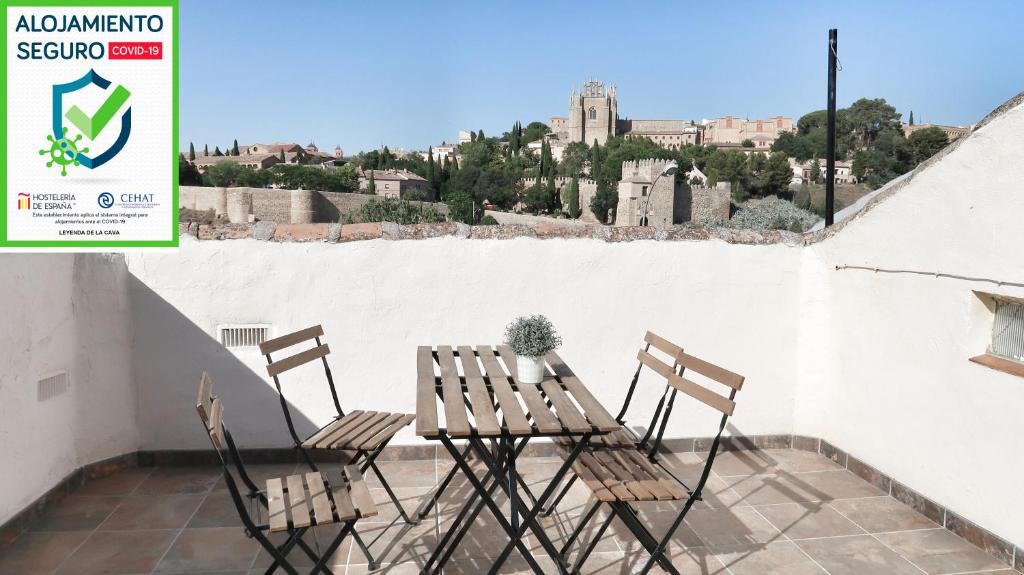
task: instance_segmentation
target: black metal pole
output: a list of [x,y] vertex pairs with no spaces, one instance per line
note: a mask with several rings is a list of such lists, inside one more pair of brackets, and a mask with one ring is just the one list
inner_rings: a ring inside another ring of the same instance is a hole
[[836,81],[837,59],[837,29],[829,29],[828,65],[828,91],[827,114],[827,154],[826,177],[825,216],[825,226],[831,226],[834,222],[835,153],[836,133]]

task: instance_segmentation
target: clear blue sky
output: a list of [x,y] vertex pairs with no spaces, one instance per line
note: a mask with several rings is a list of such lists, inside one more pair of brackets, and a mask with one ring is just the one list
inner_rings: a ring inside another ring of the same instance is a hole
[[1024,2],[894,2],[890,1],[814,2],[735,1],[731,2],[472,1],[416,2],[181,0],[181,147],[195,146],[276,141],[315,142],[323,149],[340,144],[348,154],[386,144],[393,148],[424,149],[429,144],[455,140],[458,129],[481,129],[497,136],[518,120],[524,123],[566,113],[570,90],[592,77],[618,85],[620,117],[698,119],[730,114],[750,117],[793,116],[825,107],[827,28],[839,28],[839,106],[861,97],[884,97],[906,116],[912,108],[917,122],[971,124],[1024,88],[1024,43],[1020,32]]

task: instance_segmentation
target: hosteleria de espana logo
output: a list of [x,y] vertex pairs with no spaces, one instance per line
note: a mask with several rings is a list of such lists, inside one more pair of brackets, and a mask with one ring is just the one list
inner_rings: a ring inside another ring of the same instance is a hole
[[[131,94],[125,87],[119,84],[110,90],[112,83],[90,69],[85,75],[71,82],[54,85],[52,89],[52,133],[46,136],[51,146],[38,151],[40,155],[48,155],[47,167],[60,166],[62,176],[66,176],[68,166],[83,166],[90,169],[96,169],[117,155],[127,142],[131,131],[131,106],[126,105]],[[85,112],[77,105],[73,105],[62,115],[65,96],[70,97],[91,84],[109,92],[100,107],[91,114]],[[115,141],[104,151],[91,150],[82,139],[90,142],[109,129],[119,130]],[[65,119],[80,132],[71,137],[68,128],[64,123]]]

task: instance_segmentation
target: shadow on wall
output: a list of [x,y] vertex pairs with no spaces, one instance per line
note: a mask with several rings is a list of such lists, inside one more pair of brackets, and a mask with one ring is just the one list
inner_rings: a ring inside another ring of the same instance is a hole
[[[209,449],[208,439],[203,433],[195,411],[198,383],[203,372],[208,372],[214,382],[214,391],[224,402],[226,420],[239,447],[243,449],[274,447],[290,447],[292,443],[276,389],[220,343],[132,274],[129,283],[133,329],[133,370],[138,390],[139,405],[138,420],[142,450],[181,449]],[[296,431],[302,439],[319,428],[296,408],[288,404]],[[164,421],[195,420],[195,426],[163,426]]]

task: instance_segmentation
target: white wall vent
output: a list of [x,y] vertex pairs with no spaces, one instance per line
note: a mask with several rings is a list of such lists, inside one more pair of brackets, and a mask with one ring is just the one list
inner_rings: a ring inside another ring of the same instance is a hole
[[68,375],[66,371],[62,371],[37,380],[37,400],[42,402],[67,393],[70,387],[70,383]]
[[259,345],[268,339],[269,329],[270,326],[266,324],[245,324],[243,325],[224,325],[219,327],[219,339],[223,346],[230,348],[239,348],[254,347]]
[[995,311],[994,315],[991,342],[991,353],[1012,360],[1024,362],[1024,303],[995,299]]

